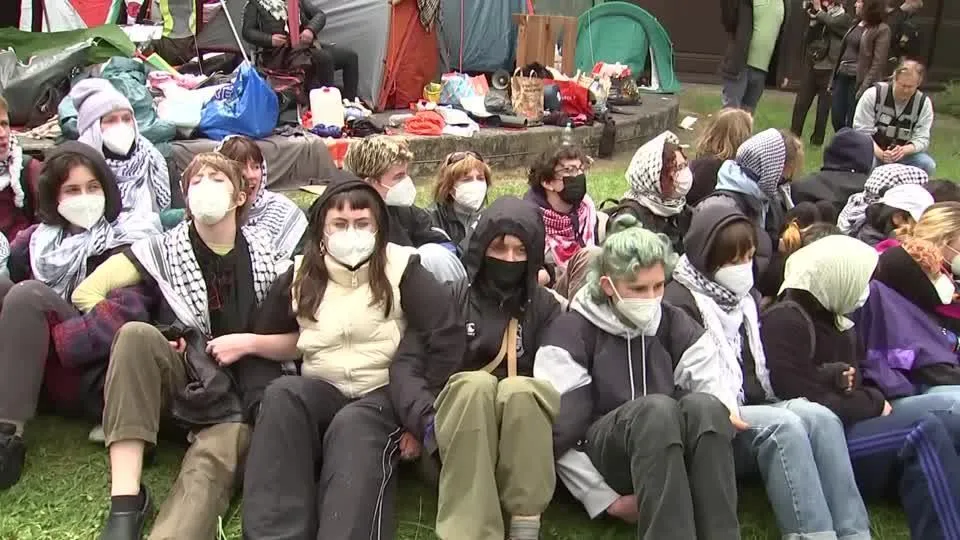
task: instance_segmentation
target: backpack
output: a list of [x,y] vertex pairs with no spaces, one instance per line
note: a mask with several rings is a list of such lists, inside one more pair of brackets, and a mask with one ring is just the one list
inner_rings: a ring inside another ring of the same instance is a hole
[[897,65],[904,56],[908,57],[917,54],[916,50],[919,43],[920,32],[918,27],[913,20],[913,15],[911,14],[900,23],[891,28],[891,38],[889,52],[890,61]]

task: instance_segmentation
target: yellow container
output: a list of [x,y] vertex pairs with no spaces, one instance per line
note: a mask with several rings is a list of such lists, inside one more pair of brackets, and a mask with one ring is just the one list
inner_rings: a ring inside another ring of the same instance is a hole
[[428,101],[434,103],[439,103],[441,92],[442,86],[437,83],[429,83],[424,86],[423,94],[423,98]]

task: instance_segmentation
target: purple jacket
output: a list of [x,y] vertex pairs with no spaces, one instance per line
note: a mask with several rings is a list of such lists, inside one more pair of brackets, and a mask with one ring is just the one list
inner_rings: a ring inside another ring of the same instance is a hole
[[870,283],[870,295],[867,304],[853,316],[862,343],[866,350],[865,360],[861,364],[864,378],[869,380],[889,398],[908,396],[917,393],[917,389],[910,375],[910,371],[938,364],[958,365],[957,336],[944,328],[929,314],[886,285],[875,280]]

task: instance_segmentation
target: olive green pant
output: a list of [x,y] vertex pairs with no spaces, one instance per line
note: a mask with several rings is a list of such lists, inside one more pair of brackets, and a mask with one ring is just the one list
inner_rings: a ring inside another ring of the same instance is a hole
[[[186,385],[187,377],[184,358],[173,350],[161,333],[150,325],[135,322],[125,324],[115,336],[105,383],[105,406],[103,424],[107,447],[116,441],[139,440],[155,445],[160,423],[175,393]],[[215,538],[219,517],[226,514],[235,485],[238,481],[250,440],[250,427],[240,423],[226,423],[211,426],[195,432],[192,443],[184,456],[179,474],[160,510],[150,535],[151,540],[206,540]]]
[[440,478],[436,533],[441,540],[504,540],[503,511],[512,516],[538,516],[547,508],[556,486],[552,442],[552,423],[559,409],[560,396],[549,382],[526,377],[512,377],[501,380],[484,371],[458,373],[452,376],[436,401],[435,432],[442,464]]

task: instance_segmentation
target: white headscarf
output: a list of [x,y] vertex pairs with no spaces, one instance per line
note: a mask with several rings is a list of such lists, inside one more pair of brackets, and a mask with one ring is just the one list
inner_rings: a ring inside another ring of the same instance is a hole
[[867,287],[878,262],[879,256],[875,250],[859,240],[844,235],[831,235],[816,241],[795,252],[787,259],[783,284],[780,289],[780,293],[787,289],[795,289],[807,291],[821,303],[824,308],[835,315],[837,328],[842,331],[852,328],[854,324],[844,316],[854,310]]

